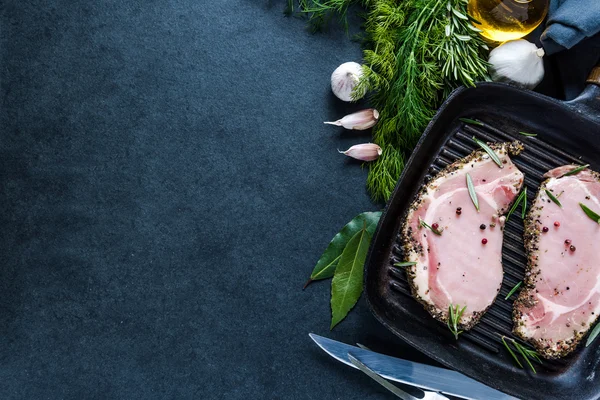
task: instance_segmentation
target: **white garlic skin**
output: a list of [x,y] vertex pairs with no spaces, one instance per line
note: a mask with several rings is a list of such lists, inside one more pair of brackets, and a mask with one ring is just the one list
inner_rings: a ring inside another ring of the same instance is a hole
[[365,143],[352,146],[347,150],[338,152],[358,160],[365,161],[373,161],[377,159],[382,153],[381,147],[376,144],[372,143]]
[[323,123],[326,124],[340,126],[344,127],[345,129],[356,130],[365,130],[370,128],[374,126],[377,122],[379,118],[379,112],[375,109],[371,108],[347,115],[340,119],[336,121],[328,121]]
[[542,80],[544,76],[544,69],[543,62],[544,50],[529,42],[523,39],[506,42],[491,51],[489,56],[490,72],[493,81],[508,82],[530,89],[535,88]]
[[365,92],[359,93],[356,98],[352,98],[352,93],[359,80],[362,75],[361,65],[355,62],[347,62],[342,64],[334,70],[331,76],[331,88],[335,96],[344,101],[348,102],[360,99],[365,95]]

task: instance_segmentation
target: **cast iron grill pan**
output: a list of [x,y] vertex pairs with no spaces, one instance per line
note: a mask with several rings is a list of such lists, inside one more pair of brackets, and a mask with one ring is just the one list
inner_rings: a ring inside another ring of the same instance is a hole
[[[578,103],[571,105],[506,85],[486,83],[470,89],[460,89],[451,96],[428,127],[409,161],[385,210],[373,239],[366,265],[365,280],[367,302],[376,318],[394,333],[434,359],[488,385],[522,399],[600,399],[600,371],[594,372],[600,360],[600,340],[585,349],[582,345],[568,357],[553,361],[544,360],[543,367],[536,364],[537,374],[518,368],[500,340],[502,334],[518,340],[512,333],[512,304],[517,295],[504,299],[513,286],[523,279],[526,257],[523,245],[523,222],[518,208],[505,226],[503,253],[504,280],[500,291],[493,305],[472,330],[464,333],[457,342],[444,324],[434,320],[412,296],[405,271],[392,265],[404,260],[399,232],[406,213],[420,187],[444,167],[480,148],[472,141],[473,136],[488,142],[522,141],[526,150],[511,159],[525,175],[529,206],[533,200],[546,171],[565,164],[589,164],[592,169],[600,172],[600,126],[593,112],[581,112]],[[481,120],[485,126],[464,124],[459,117]],[[600,91],[590,86],[585,97],[593,99]],[[519,131],[537,133],[537,137],[522,136]]]

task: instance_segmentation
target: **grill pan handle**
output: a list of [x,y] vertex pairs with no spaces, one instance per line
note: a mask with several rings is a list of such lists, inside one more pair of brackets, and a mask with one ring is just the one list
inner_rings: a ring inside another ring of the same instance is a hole
[[592,70],[586,81],[588,84],[582,93],[575,99],[566,103],[567,105],[572,107],[576,112],[584,114],[600,123],[600,64],[595,67]]

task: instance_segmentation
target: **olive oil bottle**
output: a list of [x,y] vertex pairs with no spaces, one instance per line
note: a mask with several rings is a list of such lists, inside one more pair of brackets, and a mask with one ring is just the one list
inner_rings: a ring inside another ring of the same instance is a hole
[[471,16],[481,24],[474,23],[475,26],[483,31],[481,34],[488,39],[499,42],[521,38],[535,29],[543,20],[548,12],[549,0],[469,0],[468,7],[468,11]]

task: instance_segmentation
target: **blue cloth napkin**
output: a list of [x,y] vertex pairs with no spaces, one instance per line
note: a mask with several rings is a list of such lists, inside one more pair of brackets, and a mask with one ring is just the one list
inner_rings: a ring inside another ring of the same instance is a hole
[[546,27],[541,37],[541,41],[545,50],[546,54],[552,54],[565,49],[569,49],[584,39],[593,36],[600,31],[600,0],[551,0]]

